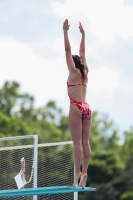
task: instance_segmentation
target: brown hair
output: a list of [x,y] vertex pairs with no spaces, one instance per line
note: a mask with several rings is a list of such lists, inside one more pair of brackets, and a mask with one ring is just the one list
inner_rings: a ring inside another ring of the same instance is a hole
[[72,55],[73,60],[75,64],[75,67],[79,69],[83,79],[87,78],[86,77],[85,72],[84,65],[81,61],[80,57],[77,55]]

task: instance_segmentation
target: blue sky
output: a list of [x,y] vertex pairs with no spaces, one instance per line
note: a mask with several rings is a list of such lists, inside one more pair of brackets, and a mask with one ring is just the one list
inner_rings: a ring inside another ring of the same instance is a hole
[[108,114],[110,119],[114,120],[116,124],[121,131],[128,130],[133,124],[132,116],[133,114],[133,80],[132,76],[133,58],[132,54],[133,50],[133,31],[132,27],[133,11],[133,0],[84,0],[80,1],[72,0],[50,0],[46,1],[42,0],[12,0],[0,1],[0,70],[0,88],[6,80],[15,80],[20,83],[22,92],[27,92],[35,97],[35,106],[43,106],[50,100],[55,100],[60,107],[68,114],[69,106],[69,100],[67,93],[66,83],[68,72],[65,60],[62,25],[66,17],[70,23],[69,36],[73,54],[78,54],[80,40],[81,36],[78,27],[81,20],[86,33],[86,55],[88,64],[90,69],[89,78],[87,100],[92,108],[94,110]]

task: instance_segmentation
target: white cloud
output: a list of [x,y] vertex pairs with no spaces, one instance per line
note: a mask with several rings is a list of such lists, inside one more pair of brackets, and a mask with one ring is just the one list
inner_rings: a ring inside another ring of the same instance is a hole
[[99,68],[94,70],[90,70],[89,86],[91,91],[95,92],[99,92],[103,91],[109,93],[107,94],[111,94],[114,90],[116,90],[117,87],[118,89],[119,83],[118,77],[116,71],[114,71],[104,67],[99,67]]
[[[62,37],[58,37],[56,41],[53,46],[53,47],[55,50],[56,51],[60,53],[60,55],[63,55],[65,60],[65,55],[64,44],[64,40],[63,35],[62,33]],[[79,54],[79,44],[76,44],[72,36],[70,40],[71,50],[72,54]]]
[[[53,3],[53,8],[57,15],[61,16],[62,17],[67,18],[73,23],[78,23],[78,21],[83,19],[83,23],[85,27],[90,26],[91,30],[100,40],[106,44],[108,44],[112,42],[117,35],[126,39],[127,38],[131,36],[133,36],[132,21],[133,17],[133,7],[124,7],[124,5],[123,0],[93,0],[94,1],[89,0],[75,1],[77,0],[70,1],[72,0],[67,0],[65,4],[61,4],[56,2]],[[86,15],[87,19],[85,21],[84,19],[84,15]]]

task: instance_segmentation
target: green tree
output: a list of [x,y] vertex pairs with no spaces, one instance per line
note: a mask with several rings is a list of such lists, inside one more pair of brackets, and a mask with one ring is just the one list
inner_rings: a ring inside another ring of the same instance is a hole
[[102,150],[110,150],[115,149],[115,150],[120,148],[119,142],[119,138],[118,135],[119,131],[116,126],[114,122],[110,119],[108,115],[103,113],[93,112],[92,119],[92,124],[90,137],[90,141],[92,152],[94,149],[95,153],[96,151],[98,152]]
[[[133,175],[132,177],[133,171],[133,157],[128,164],[125,169],[122,170],[119,174],[115,175],[112,181],[106,181],[106,183],[103,183],[102,179],[101,181],[102,182],[97,184],[91,183],[91,187],[96,187],[97,191],[94,193],[93,193],[83,194],[85,195],[81,197],[80,200],[84,199],[85,200],[91,199],[92,200],[113,200],[122,200],[119,198],[123,198],[127,195],[124,195],[124,197],[120,197],[124,194],[129,191],[133,191]],[[109,164],[106,166],[109,167]],[[99,175],[98,172],[97,175]]]
[[120,199],[121,200],[132,200],[133,198],[133,191],[128,191],[123,194],[122,195]]
[[132,126],[129,130],[124,132],[124,142],[122,146],[122,157],[126,163],[130,161],[130,160],[133,156],[133,147],[132,149],[133,143],[133,128]]
[[[25,94],[21,94],[19,91],[19,89],[20,85],[16,82],[15,81],[11,82],[6,81],[4,84],[2,89],[0,89],[0,111],[9,116],[13,115],[16,112],[20,118],[21,117],[23,116],[23,119],[28,111],[33,107],[34,98],[26,93]],[[17,112],[16,111],[17,109]]]
[[18,92],[19,84],[15,82],[5,82],[3,87],[0,91],[0,110],[5,114],[11,116],[12,108],[15,106],[16,102],[17,99],[19,95],[18,96]]
[[0,91],[0,111],[1,109],[0,116],[0,136],[5,136],[5,137],[9,136],[38,134],[39,138],[39,143],[46,142],[51,142],[60,141],[71,140],[70,134],[69,134],[67,126],[67,117],[63,115],[62,109],[57,107],[57,103],[53,101],[49,101],[45,106],[39,108],[35,108],[34,105],[34,97],[33,97],[26,93],[22,94],[19,91],[19,84],[16,82],[8,82],[7,80]]
[[88,169],[89,178],[88,179],[88,184],[90,185],[92,183],[106,183],[112,181],[118,173],[119,175],[123,168],[124,167],[122,162],[118,154],[114,153],[114,151],[112,150],[108,150],[106,151],[102,151],[98,153],[93,153],[91,160],[90,165]]

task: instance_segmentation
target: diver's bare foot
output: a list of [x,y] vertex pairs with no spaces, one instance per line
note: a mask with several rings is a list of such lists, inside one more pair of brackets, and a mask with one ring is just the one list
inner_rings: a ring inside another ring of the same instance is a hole
[[75,177],[74,181],[73,186],[78,186],[78,182],[82,175],[82,173],[81,173],[77,175],[75,175]]
[[86,174],[82,174],[79,185],[80,187],[84,188],[86,184],[88,175]]

